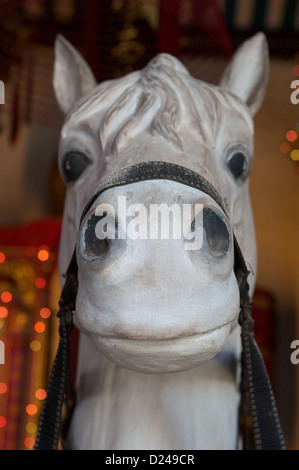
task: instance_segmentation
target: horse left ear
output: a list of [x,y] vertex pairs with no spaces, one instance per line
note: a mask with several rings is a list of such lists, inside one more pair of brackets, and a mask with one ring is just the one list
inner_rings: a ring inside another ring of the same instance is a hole
[[81,97],[93,90],[93,88],[98,84],[88,64],[75,48],[61,35],[58,35],[55,42],[55,60],[53,78],[53,85],[57,101],[62,111],[67,114]]
[[269,53],[267,40],[265,34],[261,32],[256,34],[251,38],[243,43],[237,50],[225,70],[220,82],[220,86],[238,96],[246,103],[249,108],[251,115],[254,116],[261,106],[267,88],[269,73]]

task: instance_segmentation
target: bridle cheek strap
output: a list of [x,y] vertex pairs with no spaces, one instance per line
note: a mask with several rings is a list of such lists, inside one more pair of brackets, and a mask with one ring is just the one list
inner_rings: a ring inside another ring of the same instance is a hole
[[[235,236],[234,237],[234,254],[235,258],[234,269],[240,292],[240,306],[239,323],[241,327],[242,351],[241,407],[244,416],[243,423],[245,427],[244,438],[245,448],[249,447],[246,437],[247,433],[248,408],[250,410],[254,443],[257,450],[285,450],[285,445],[274,396],[271,385],[263,359],[255,340],[253,332],[253,322],[251,314],[251,302],[249,294],[248,276],[249,272]],[[70,371],[70,334],[73,324],[73,313],[75,309],[78,286],[77,274],[78,269],[75,249],[65,277],[65,281],[59,304],[59,343],[48,386],[46,399],[41,413],[35,446],[35,450],[54,450],[58,448],[59,440],[65,436],[69,420],[74,404],[74,395],[71,384]],[[181,166],[172,163],[151,161],[142,163],[125,168],[103,179],[97,191],[86,205],[81,217],[81,223],[90,208],[100,194],[108,189],[115,187],[142,181],[158,179],[175,181],[203,191],[214,199],[226,214],[223,202],[217,191],[206,179],[194,172]],[[63,430],[62,423],[62,414],[64,403],[67,411]]]
[[[65,436],[68,426],[75,403],[75,399],[71,381],[70,370],[70,336],[73,325],[73,313],[75,310],[76,297],[78,288],[77,279],[77,269],[76,254],[74,252],[65,277],[65,281],[59,302],[59,310],[57,315],[59,319],[59,342],[57,352],[54,360],[50,377],[47,389],[47,393],[42,411],[40,417],[38,430],[35,445],[35,450],[57,450],[61,435]],[[62,421],[62,411],[64,403],[66,406],[66,418]]]
[[264,361],[255,339],[253,331],[253,324],[251,302],[249,295],[249,287],[247,279],[249,273],[246,269],[245,261],[236,240],[234,244],[235,260],[234,270],[238,281],[240,293],[240,306],[239,323],[241,327],[242,352],[241,403],[241,412],[243,412],[243,433],[244,447],[248,449],[251,445],[249,441],[249,436],[247,426],[247,421],[249,417],[247,411],[247,400],[249,401],[249,405],[253,438],[256,450],[285,450],[286,447],[275,399],[271,384]]

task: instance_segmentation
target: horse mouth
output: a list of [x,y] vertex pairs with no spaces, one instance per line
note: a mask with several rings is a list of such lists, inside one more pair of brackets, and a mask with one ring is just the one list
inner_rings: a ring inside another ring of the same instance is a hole
[[111,340],[112,341],[116,341],[122,343],[135,343],[141,345],[156,345],[168,343],[173,343],[187,340],[191,340],[197,337],[203,337],[207,335],[212,336],[214,332],[218,331],[227,326],[232,324],[234,320],[230,320],[225,323],[218,326],[205,331],[192,333],[193,334],[187,334],[167,337],[167,336],[159,338],[153,338],[121,336],[117,337],[118,336],[105,336],[99,335],[103,341],[107,341]]
[[219,353],[223,348],[232,330],[233,322],[229,322],[207,331],[179,337],[160,339],[137,339],[106,337],[94,335],[93,339],[95,340],[96,344],[106,358],[118,365],[138,372],[149,373],[158,373],[173,372],[191,369],[207,361]]

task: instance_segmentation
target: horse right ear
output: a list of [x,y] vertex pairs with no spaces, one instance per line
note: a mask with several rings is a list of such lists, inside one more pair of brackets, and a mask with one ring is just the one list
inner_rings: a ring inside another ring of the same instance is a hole
[[245,42],[238,48],[225,70],[220,82],[220,86],[241,98],[247,105],[252,116],[256,114],[261,105],[267,88],[269,72],[269,56],[267,39],[264,33],[261,32],[256,34]]
[[53,78],[53,85],[57,101],[62,111],[66,114],[70,111],[78,100],[83,96],[90,92],[97,84],[97,82],[92,71],[84,59],[79,53],[62,35],[58,35],[55,41],[55,58]]

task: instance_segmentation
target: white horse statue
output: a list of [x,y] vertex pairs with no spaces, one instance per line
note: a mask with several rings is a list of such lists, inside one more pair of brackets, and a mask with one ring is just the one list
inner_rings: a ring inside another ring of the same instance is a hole
[[[59,166],[67,188],[60,251],[60,272],[62,279],[77,243],[78,285],[74,322],[80,331],[76,387],[76,403],[69,430],[68,442],[70,449],[238,449],[240,390],[240,329],[238,322],[240,295],[234,271],[234,233],[250,271],[249,282],[251,296],[254,290],[256,267],[255,233],[248,188],[248,182],[253,156],[253,117],[260,107],[266,90],[269,64],[267,41],[260,32],[240,46],[229,63],[218,86],[208,84],[192,77],[179,60],[167,54],[159,54],[142,70],[99,84],[81,55],[61,36],[57,37],[54,83],[57,100],[66,117],[62,130],[59,151]],[[103,179],[129,166],[152,161],[176,164],[203,176],[217,190],[225,204],[226,213],[209,194],[180,182],[162,179],[136,181],[110,188],[94,199],[80,226],[81,213]],[[169,209],[191,207],[198,220],[197,229],[202,228],[202,242],[198,250],[188,248],[194,228],[191,223],[185,237],[147,237],[141,222],[153,223],[152,207],[161,207]],[[106,237],[102,238],[96,234],[97,224],[104,216]],[[117,215],[117,237],[108,221]],[[204,208],[196,214],[195,205]],[[120,202],[127,212],[119,211]]]

